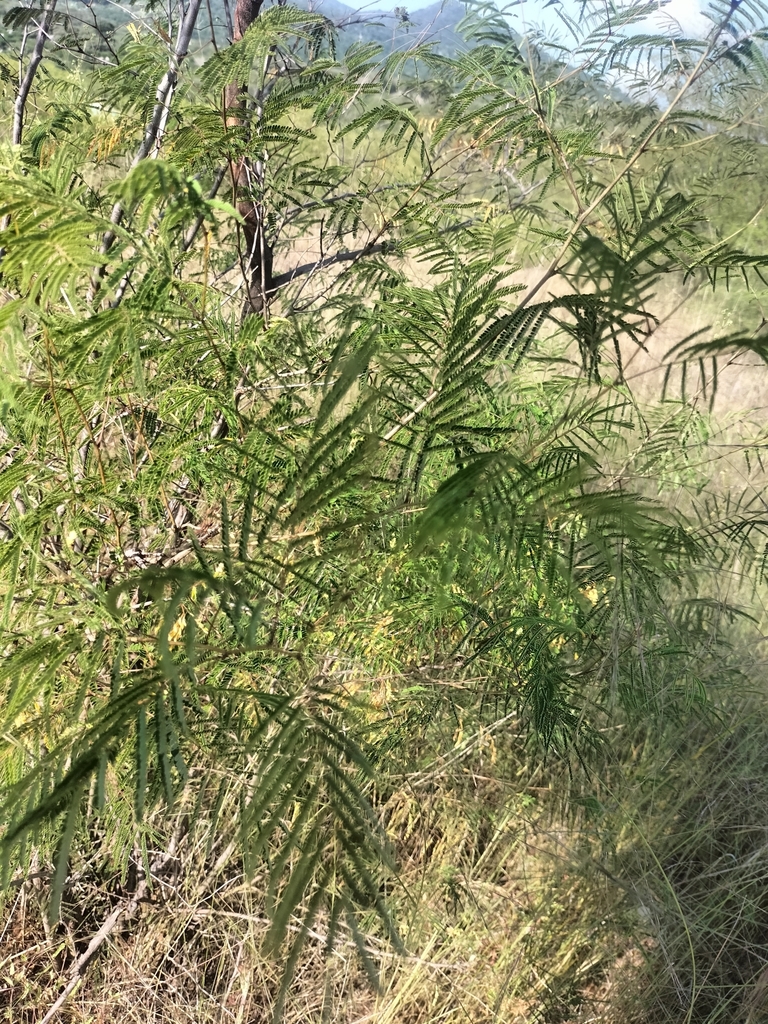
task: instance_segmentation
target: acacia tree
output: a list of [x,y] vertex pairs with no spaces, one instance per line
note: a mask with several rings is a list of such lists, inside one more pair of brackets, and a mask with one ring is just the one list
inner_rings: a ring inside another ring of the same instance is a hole
[[[202,4],[192,1],[163,32],[136,29],[90,74],[64,66],[54,84],[39,78],[44,43],[56,40],[46,14],[14,104],[28,113],[22,145],[6,149],[0,187],[4,332],[2,516],[5,593],[2,646],[5,877],[28,870],[33,846],[52,858],[51,919],[94,827],[112,863],[140,865],[144,898],[152,868],[141,847],[165,809],[196,807],[183,827],[207,831],[210,863],[220,872],[239,848],[246,874],[258,879],[272,922],[267,941],[287,966],[276,1014],[306,938],[322,915],[330,950],[344,927],[370,960],[357,920],[362,907],[398,942],[380,880],[392,861],[374,797],[441,719],[462,707],[493,731],[516,715],[536,743],[578,760],[600,745],[596,724],[619,702],[631,713],[702,703],[702,680],[716,653],[718,608],[696,597],[696,579],[733,555],[732,535],[743,563],[760,550],[761,516],[738,507],[715,524],[653,502],[647,489],[689,413],[679,407],[652,423],[622,381],[622,348],[654,334],[653,293],[668,274],[758,273],[766,260],[707,237],[702,199],[671,186],[678,144],[702,141],[720,123],[736,137],[761,100],[763,9],[757,2],[714,6],[706,39],[631,34],[655,6],[588,4],[566,55],[542,40],[521,40],[497,12],[480,8],[464,26],[474,46],[451,58],[423,46],[382,59],[377,47],[359,44],[337,58],[328,20],[292,7],[237,3],[231,43],[195,69],[186,56]],[[605,96],[613,75],[637,85],[643,65],[652,69],[656,103]],[[535,372],[554,332],[579,354],[566,374]],[[407,98],[424,75],[441,79],[446,100],[435,118]],[[689,340],[695,357],[761,342],[735,336]],[[138,906],[136,890],[107,917],[101,937]],[[538,267],[524,290],[510,278],[517,259]],[[377,698],[384,666],[403,691]]]

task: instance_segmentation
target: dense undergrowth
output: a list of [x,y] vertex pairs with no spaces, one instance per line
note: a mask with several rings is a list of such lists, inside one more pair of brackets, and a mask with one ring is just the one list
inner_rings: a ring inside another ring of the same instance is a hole
[[[328,19],[287,6],[236,5],[232,42],[198,66],[186,57],[201,4],[180,7],[172,34],[139,17],[95,68],[84,66],[51,12],[21,54],[19,85],[4,80],[10,137],[0,168],[2,377],[0,494],[2,899],[0,1001],[7,1021],[222,1020],[754,1022],[764,1018],[768,940],[765,892],[766,708],[762,645],[766,545],[760,408],[741,413],[733,376],[743,359],[753,388],[765,356],[762,201],[765,10],[747,1],[713,8],[707,38],[640,34],[654,6],[587,4],[569,43],[517,35],[495,10],[469,11],[466,51],[448,59],[425,48],[381,58],[375,46],[353,47],[338,59]],[[58,66],[43,59],[53,31]]]
[[[377,938],[375,922],[367,919],[367,947],[377,967],[376,987],[362,967],[354,936],[342,928],[334,955],[326,956],[327,924],[318,920],[304,947],[284,1009],[286,1019],[312,1018],[406,1020],[575,1020],[636,1021],[762,1019],[766,909],[764,889],[765,709],[744,701],[715,734],[710,726],[614,732],[616,761],[589,779],[568,779],[558,768],[534,771],[519,755],[525,740],[517,727],[472,735],[458,756],[445,756],[379,797],[376,805],[395,844],[399,868],[393,887],[406,954],[397,956]],[[260,872],[247,882],[238,858],[211,851],[208,827],[189,828],[190,808],[181,805],[176,819],[154,831],[147,855],[157,859],[153,898],[111,938],[112,948],[90,967],[87,985],[73,995],[68,1014],[72,1020],[171,1020],[270,1019],[282,967],[262,954],[268,926],[260,893],[268,878]],[[44,936],[45,886],[38,881],[12,892],[4,938],[8,1019],[35,1021],[52,1001],[68,971],[119,900],[135,889],[135,864],[124,878],[106,869],[98,845],[76,861],[62,907],[64,926]]]

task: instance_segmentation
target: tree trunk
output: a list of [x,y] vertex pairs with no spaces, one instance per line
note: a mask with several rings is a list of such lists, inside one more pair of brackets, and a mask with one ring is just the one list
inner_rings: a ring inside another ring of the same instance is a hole
[[[263,161],[242,156],[230,163],[230,170],[235,204],[243,220],[242,229],[243,245],[241,253],[241,262],[247,289],[243,310],[244,317],[253,313],[264,313],[269,297],[274,292],[272,247],[267,240],[264,229],[264,211],[261,197],[264,175]],[[224,97],[225,118],[228,126],[242,125],[246,122],[247,83],[233,82],[226,87]],[[259,15],[263,0],[237,0],[234,13],[233,42],[240,40]]]

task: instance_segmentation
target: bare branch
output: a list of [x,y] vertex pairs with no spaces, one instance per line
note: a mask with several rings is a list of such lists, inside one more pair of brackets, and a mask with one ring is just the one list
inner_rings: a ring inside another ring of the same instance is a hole
[[[191,0],[179,30],[177,44],[170,58],[168,68],[157,88],[152,118],[147,126],[142,143],[134,157],[131,167],[135,167],[148,156],[157,156],[178,82],[180,65],[187,55],[190,42],[194,31],[202,0]],[[116,231],[110,230],[105,233],[100,250],[102,255],[106,255],[115,241]],[[115,227],[121,223],[124,212],[122,204],[118,201],[112,208],[110,220]],[[96,279],[92,284],[92,299],[98,290],[98,278],[101,274],[97,271]]]
[[706,47],[698,61],[653,127],[645,135],[642,140],[613,177],[586,208],[581,209],[559,250],[538,280],[529,288],[519,303],[519,309],[527,306],[544,286],[556,275],[573,242],[589,219],[599,208],[642,157],[673,114],[680,105],[692,86],[711,65],[710,59],[715,51],[716,45],[726,28],[737,2],[733,0],[727,14],[711,33]]
[[27,101],[37,71],[42,60],[45,43],[50,33],[57,0],[49,0],[42,21],[39,25],[34,48],[25,74],[21,82],[14,106],[14,116],[12,136],[13,145],[20,145],[22,140],[24,115]]
[[274,277],[272,281],[273,292],[297,278],[312,274],[336,264],[346,262],[352,262],[367,256],[379,254],[389,247],[386,242],[372,245],[367,245],[352,251],[337,253],[329,257],[306,263]]
[[[187,252],[191,247],[198,232],[204,221],[204,216],[200,215],[196,220],[184,238],[182,245],[182,251]],[[211,200],[215,198],[227,172],[227,166],[223,165],[215,172],[213,183],[208,195],[208,199]]]

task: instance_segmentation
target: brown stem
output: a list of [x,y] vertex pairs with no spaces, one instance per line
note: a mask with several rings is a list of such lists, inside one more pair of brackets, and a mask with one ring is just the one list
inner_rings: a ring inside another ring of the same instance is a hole
[[[263,170],[260,160],[255,162],[242,155],[231,162],[230,169],[233,192],[237,208],[242,220],[242,231],[244,246],[242,257],[243,270],[247,280],[247,295],[242,314],[264,313],[269,296],[273,291],[273,249],[265,237],[263,210],[260,200],[253,198],[253,181],[260,187]],[[227,128],[245,124],[245,108],[247,97],[247,83],[233,82],[226,86],[224,94],[224,111]],[[263,0],[237,0],[234,13],[233,42],[240,41],[259,15]]]
[[229,0],[223,0],[224,13],[227,26],[227,39],[230,44],[233,40],[234,30]]

